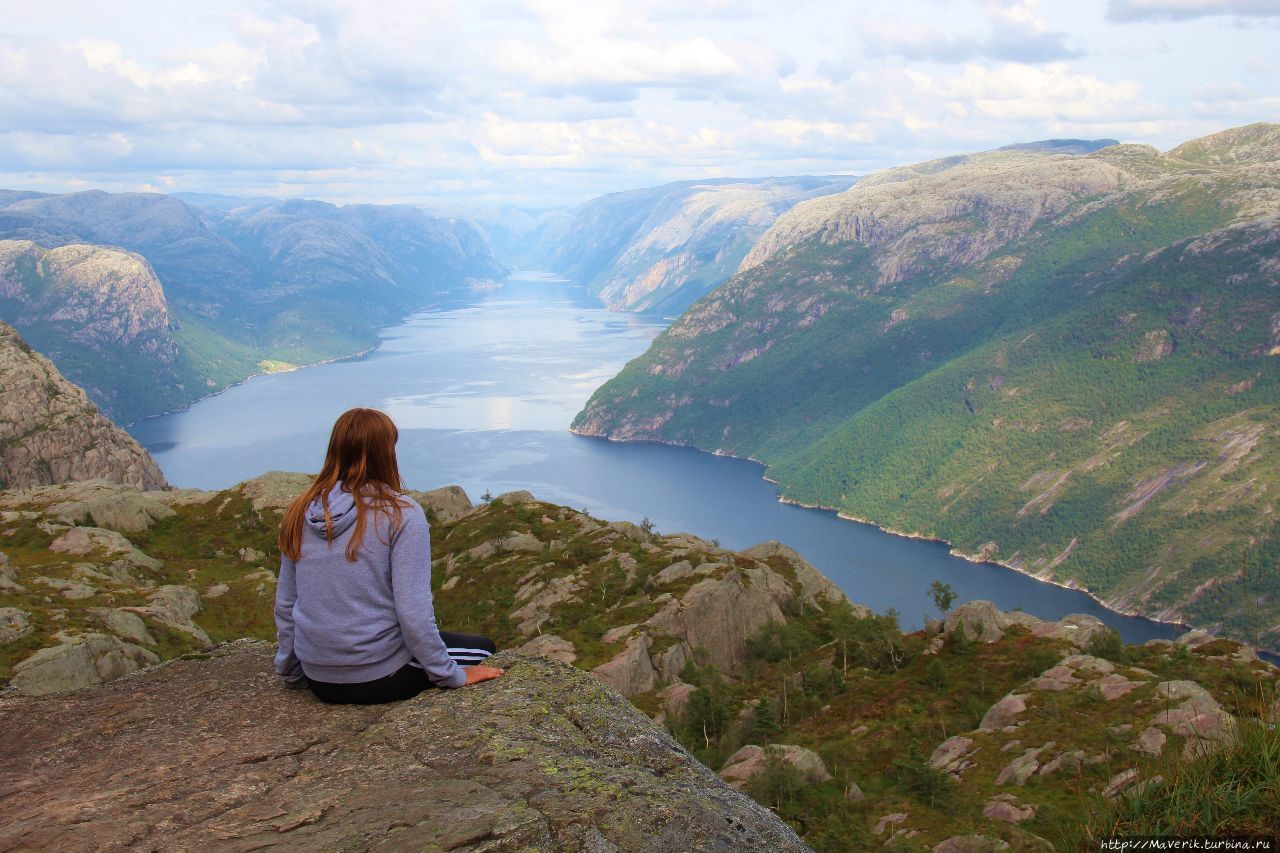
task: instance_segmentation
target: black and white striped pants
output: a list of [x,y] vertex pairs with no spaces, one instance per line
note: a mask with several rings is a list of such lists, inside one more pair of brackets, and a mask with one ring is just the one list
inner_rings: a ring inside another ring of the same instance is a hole
[[[411,662],[390,675],[373,681],[350,684],[327,683],[308,679],[308,685],[313,693],[324,702],[334,704],[380,704],[407,699],[434,686],[417,662]],[[497,650],[493,641],[486,637],[446,631],[440,631],[450,657],[461,666],[480,664]]]

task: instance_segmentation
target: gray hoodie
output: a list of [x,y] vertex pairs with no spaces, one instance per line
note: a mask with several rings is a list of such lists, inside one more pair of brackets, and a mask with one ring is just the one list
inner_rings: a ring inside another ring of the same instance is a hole
[[287,686],[305,687],[302,675],[327,683],[361,683],[388,676],[415,659],[433,683],[445,688],[465,685],[465,672],[449,657],[435,621],[431,588],[429,527],[419,504],[404,495],[401,524],[393,529],[384,513],[367,511],[366,528],[354,562],[347,561],[345,552],[357,515],[353,496],[338,486],[327,495],[333,540],[328,539],[320,499],[313,501],[306,514],[299,558],[282,557],[275,608],[279,647],[274,666]]

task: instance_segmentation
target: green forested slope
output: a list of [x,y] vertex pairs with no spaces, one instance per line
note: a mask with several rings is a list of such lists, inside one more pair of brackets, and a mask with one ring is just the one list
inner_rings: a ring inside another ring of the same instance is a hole
[[1214,626],[1275,644],[1280,613],[1275,502],[1280,480],[1280,231],[1280,127],[1258,124],[1191,143],[1164,155],[1138,146],[1117,146],[1079,157],[1021,151],[994,152],[872,176],[847,193],[799,206],[762,239],[735,278],[700,302],[587,404],[574,429],[615,438],[672,441],[762,459],[788,498],[830,507],[893,528],[946,538],[963,551],[995,559],[1058,582],[1084,585],[1117,607]]

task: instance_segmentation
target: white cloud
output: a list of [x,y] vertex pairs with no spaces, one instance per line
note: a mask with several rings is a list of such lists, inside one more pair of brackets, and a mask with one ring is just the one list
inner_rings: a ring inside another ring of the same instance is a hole
[[1002,120],[1070,120],[1084,122],[1132,120],[1149,113],[1153,107],[1140,101],[1141,86],[1134,81],[1107,82],[1094,76],[1073,71],[1066,63],[1055,63],[1041,67],[1012,63],[994,67],[969,63],[957,76],[937,77],[918,71],[907,72],[922,97],[939,99],[962,107],[963,114]]
[[1107,14],[1140,12],[1150,16],[1250,13],[1246,0],[1209,4],[1184,0],[1087,0],[1072,6],[1028,0],[900,0],[888,15],[874,2],[727,0],[218,0],[197,4],[136,4],[135,0],[44,0],[7,9],[0,45],[0,185],[65,190],[86,184],[125,190],[143,186],[249,194],[294,192],[339,200],[577,202],[592,194],[714,174],[739,176],[860,171],[1049,136],[1111,136],[1168,147],[1190,136],[1276,115],[1280,81],[1274,73],[1274,41],[1223,14],[1188,28],[1155,23],[1108,24]]
[[1217,15],[1232,15],[1246,17],[1280,16],[1280,4],[1273,0],[1110,0],[1107,15],[1110,20],[1121,22],[1160,20],[1186,20]]

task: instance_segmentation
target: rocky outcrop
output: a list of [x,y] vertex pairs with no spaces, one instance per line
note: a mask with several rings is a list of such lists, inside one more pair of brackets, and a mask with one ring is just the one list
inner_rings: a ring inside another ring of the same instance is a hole
[[114,349],[133,350],[170,366],[177,359],[177,345],[170,331],[171,322],[164,290],[149,263],[141,255],[103,246],[75,244],[46,249],[30,241],[0,240],[0,303],[17,308],[7,313],[10,321],[21,327],[38,322],[53,326],[91,350],[104,353]]
[[11,685],[19,692],[29,695],[40,695],[70,691],[115,680],[159,660],[153,652],[111,636],[100,634],[86,634],[69,642],[41,649],[15,666]]
[[720,781],[622,699],[590,676],[554,662],[508,656],[504,677],[475,687],[427,693],[405,702],[373,707],[323,706],[306,691],[284,691],[271,671],[272,645],[242,641],[213,650],[207,659],[176,661],[105,687],[54,697],[0,698],[0,725],[25,736],[0,740],[0,788],[19,795],[0,798],[0,847],[82,850],[141,846],[151,848],[417,849],[668,850],[806,850],[805,846],[779,818]]
[[720,777],[735,787],[744,787],[755,777],[765,772],[770,760],[780,760],[795,767],[807,783],[826,782],[832,778],[823,761],[817,754],[805,748],[787,744],[772,744],[765,747],[750,744],[741,748],[728,758],[719,773]]
[[[814,240],[830,243],[856,241],[877,250],[877,287],[900,281],[936,262],[959,266],[975,263],[1033,228],[1040,220],[1057,216],[1081,200],[1121,188],[1127,176],[1123,170],[1101,158],[1051,155],[1049,151],[998,150],[887,170],[862,180],[846,192],[807,201],[780,217],[743,260],[740,271],[756,267],[784,249]],[[964,221],[967,227],[956,228],[957,220]]]
[[145,489],[167,488],[165,478],[152,458],[126,433],[114,425],[91,404],[82,390],[65,379],[49,360],[30,349],[11,326],[0,322],[0,488],[14,489],[82,480],[101,479]]

